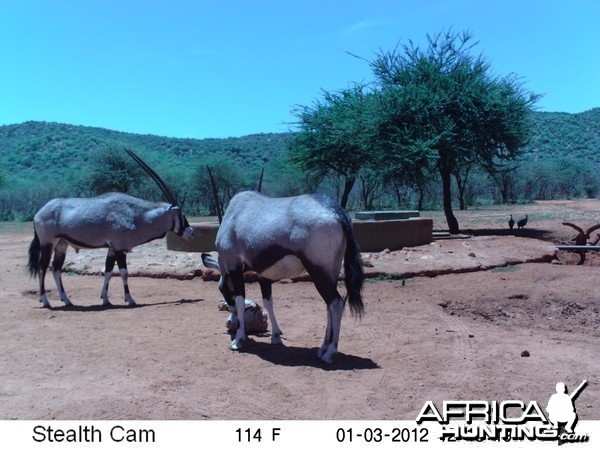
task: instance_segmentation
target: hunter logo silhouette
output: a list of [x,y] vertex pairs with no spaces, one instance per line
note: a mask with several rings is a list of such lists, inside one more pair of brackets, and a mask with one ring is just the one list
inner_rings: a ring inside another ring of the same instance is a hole
[[578,419],[574,403],[576,399],[581,392],[587,385],[587,380],[584,380],[575,390],[572,394],[568,394],[567,386],[561,382],[557,383],[556,388],[556,393],[551,396],[546,409],[548,413],[548,418],[555,428],[560,430],[562,425],[564,425],[564,431],[569,434],[573,434],[575,425]]

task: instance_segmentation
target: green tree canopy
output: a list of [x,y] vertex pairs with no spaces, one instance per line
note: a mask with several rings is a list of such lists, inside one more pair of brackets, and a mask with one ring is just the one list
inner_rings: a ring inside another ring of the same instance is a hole
[[451,233],[459,233],[459,226],[452,209],[451,177],[460,166],[476,162],[492,172],[505,161],[513,159],[527,143],[529,125],[527,117],[538,96],[524,90],[516,76],[497,77],[491,73],[489,63],[481,56],[474,56],[470,53],[475,45],[469,32],[457,33],[451,31],[427,37],[427,48],[422,49],[411,41],[389,52],[381,52],[370,64],[381,87],[381,102],[385,107],[380,110],[380,136],[396,169],[418,174],[425,167],[435,167],[442,180],[444,210]]
[[376,136],[376,130],[372,112],[373,94],[361,85],[355,85],[346,89],[335,92],[323,91],[323,97],[310,106],[298,106],[294,112],[299,121],[299,131],[290,145],[291,158],[304,169],[322,175],[329,173],[336,174],[344,178],[344,187],[340,204],[345,208],[359,171],[371,161],[373,143]]
[[108,146],[96,153],[92,159],[90,173],[86,176],[84,181],[93,194],[100,194],[113,191],[127,193],[132,191],[140,185],[145,174],[131,158],[126,153],[123,149],[111,146]]

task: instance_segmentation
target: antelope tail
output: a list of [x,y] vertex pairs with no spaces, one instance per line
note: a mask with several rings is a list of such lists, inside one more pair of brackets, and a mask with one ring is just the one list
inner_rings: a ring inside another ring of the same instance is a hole
[[342,219],[342,225],[346,238],[346,246],[344,258],[344,263],[345,283],[351,314],[356,317],[362,317],[364,310],[364,305],[362,299],[362,291],[364,280],[364,273],[362,261],[359,248],[353,235],[352,224],[350,219],[346,213]]
[[40,270],[40,258],[41,250],[39,238],[36,232],[34,230],[34,237],[29,247],[28,271],[31,277],[35,277],[39,276]]

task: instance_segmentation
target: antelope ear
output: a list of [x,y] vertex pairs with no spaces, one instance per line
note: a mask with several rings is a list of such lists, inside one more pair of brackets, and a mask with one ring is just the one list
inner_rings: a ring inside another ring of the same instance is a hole
[[210,268],[215,269],[220,271],[220,268],[217,260],[213,258],[210,254],[206,253],[202,253],[201,256],[202,261],[204,265],[208,268]]

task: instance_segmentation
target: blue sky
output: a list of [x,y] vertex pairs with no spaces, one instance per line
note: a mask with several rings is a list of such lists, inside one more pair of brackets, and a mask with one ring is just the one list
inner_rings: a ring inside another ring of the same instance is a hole
[[291,127],[293,105],[308,105],[320,96],[321,89],[335,90],[347,87],[351,83],[371,80],[369,65],[346,52],[372,59],[379,50],[392,50],[399,42],[424,41],[425,36],[450,28],[456,31],[470,30],[480,43],[476,49],[489,59],[496,74],[518,73],[528,89],[545,95],[538,104],[538,110],[576,113],[600,106],[600,1],[596,0],[377,0],[363,1],[303,0],[143,1],[121,0],[0,0],[0,125],[39,120],[100,127],[136,133],[195,138],[239,136],[255,133],[288,131]]

